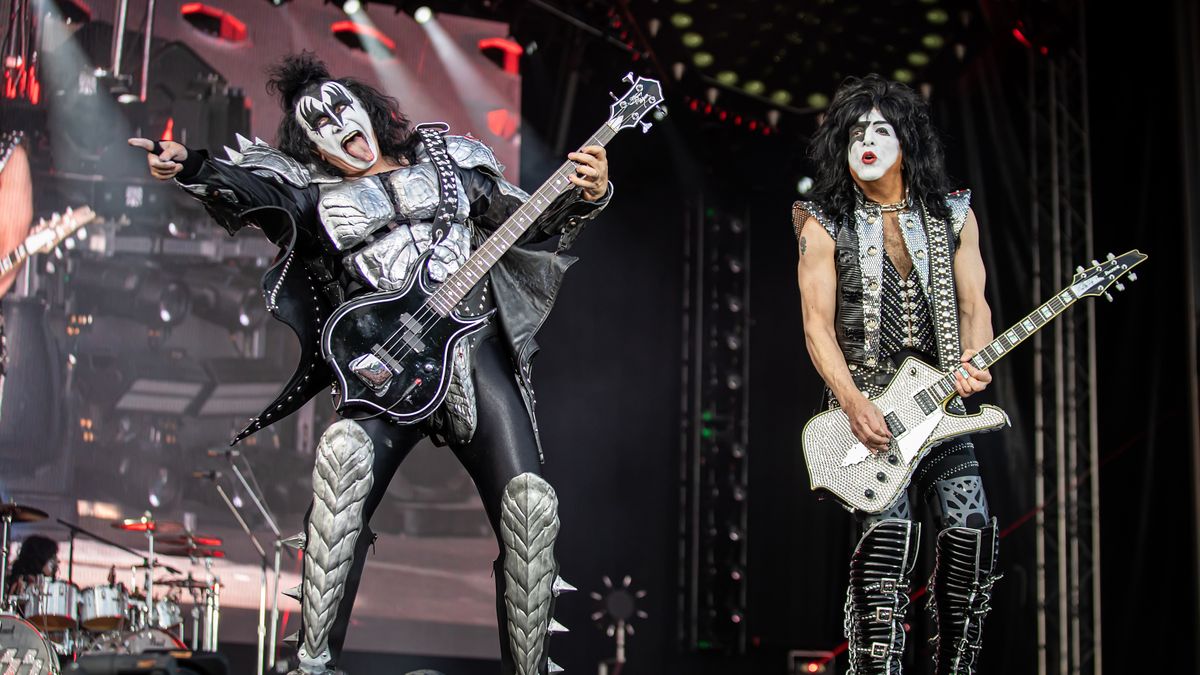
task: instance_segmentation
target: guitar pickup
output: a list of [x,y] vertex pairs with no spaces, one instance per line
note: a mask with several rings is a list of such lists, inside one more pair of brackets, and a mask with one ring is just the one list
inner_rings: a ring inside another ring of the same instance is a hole
[[383,394],[388,388],[395,372],[399,372],[399,364],[385,351],[376,344],[371,353],[364,354],[350,362],[349,368],[359,379],[377,395]]
[[898,437],[904,434],[907,430],[906,428],[897,415],[893,412],[889,412],[884,416],[886,424],[893,437]]

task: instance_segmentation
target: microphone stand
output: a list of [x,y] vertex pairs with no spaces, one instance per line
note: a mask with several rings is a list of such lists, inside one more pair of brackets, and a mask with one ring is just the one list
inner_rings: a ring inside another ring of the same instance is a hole
[[[281,575],[281,554],[283,537],[275,520],[264,503],[265,499],[260,497],[258,491],[251,486],[237,465],[234,457],[241,456],[240,452],[229,450],[224,450],[231,469],[263,517],[274,536],[273,588],[270,611],[270,625],[267,662],[267,668],[274,669],[276,659],[276,640],[279,618],[278,607],[279,587]],[[243,462],[246,462],[248,471],[253,471],[247,460],[243,457]],[[260,617],[260,633],[265,629]]]
[[267,580],[267,559],[265,551],[223,487],[216,480],[215,474],[212,479],[215,488],[235,518],[239,525],[250,539],[260,556],[260,565],[261,573],[260,580],[259,625],[258,633],[256,675],[263,675],[265,599]]

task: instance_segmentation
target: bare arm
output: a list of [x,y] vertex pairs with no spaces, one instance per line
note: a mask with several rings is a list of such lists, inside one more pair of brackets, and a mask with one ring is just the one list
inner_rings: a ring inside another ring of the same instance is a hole
[[979,226],[973,211],[969,209],[966,221],[960,235],[960,243],[955,258],[955,281],[960,321],[960,334],[964,352],[962,356],[963,365],[970,377],[963,377],[961,370],[956,378],[956,388],[959,395],[965,397],[985,389],[991,381],[991,374],[985,370],[979,370],[968,362],[977,352],[991,342],[993,335],[990,310],[985,295],[986,274],[979,247]]
[[835,327],[836,305],[836,270],[834,262],[835,243],[815,218],[808,218],[801,229],[799,242],[798,283],[801,295],[804,328],[807,350],[814,365],[849,417],[853,433],[867,447],[876,451],[886,450],[890,436],[881,413],[858,389],[852,378],[845,358],[837,341]]
[[[0,175],[0,256],[7,255],[11,252],[28,236],[32,219],[32,189],[30,169],[27,155],[23,146],[18,144],[13,150]],[[19,266],[0,277],[0,296],[6,294],[16,279]]]

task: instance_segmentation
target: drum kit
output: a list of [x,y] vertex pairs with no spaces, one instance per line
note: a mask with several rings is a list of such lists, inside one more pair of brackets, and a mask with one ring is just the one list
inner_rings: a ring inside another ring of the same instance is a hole
[[[102,653],[135,654],[152,649],[217,651],[221,582],[212,572],[212,560],[224,557],[221,539],[188,532],[180,522],[155,520],[151,515],[110,523],[116,530],[145,533],[150,554],[145,556],[65,521],[57,521],[71,529],[72,543],[77,533],[142,557],[142,563],[130,567],[133,580],[141,574],[141,587],[130,588],[116,581],[116,566],[111,567],[106,584],[81,588],[69,578],[64,580],[44,575],[7,579],[10,525],[45,520],[49,514],[34,507],[0,502],[0,674],[57,675],[62,665],[81,654]],[[205,565],[204,579],[198,579],[156,559],[156,545],[158,556],[185,556]],[[182,606],[185,595],[191,601],[190,617],[186,617]],[[159,570],[170,575],[154,579]]]

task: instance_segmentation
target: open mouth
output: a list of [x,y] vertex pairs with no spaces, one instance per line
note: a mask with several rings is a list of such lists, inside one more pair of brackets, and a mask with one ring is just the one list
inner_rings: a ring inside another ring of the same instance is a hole
[[877,159],[877,157],[872,151],[864,152],[861,158],[862,163],[869,165],[875,163]]
[[363,162],[373,162],[375,157],[364,135],[358,131],[354,131],[347,135],[342,143],[342,147],[348,155]]

